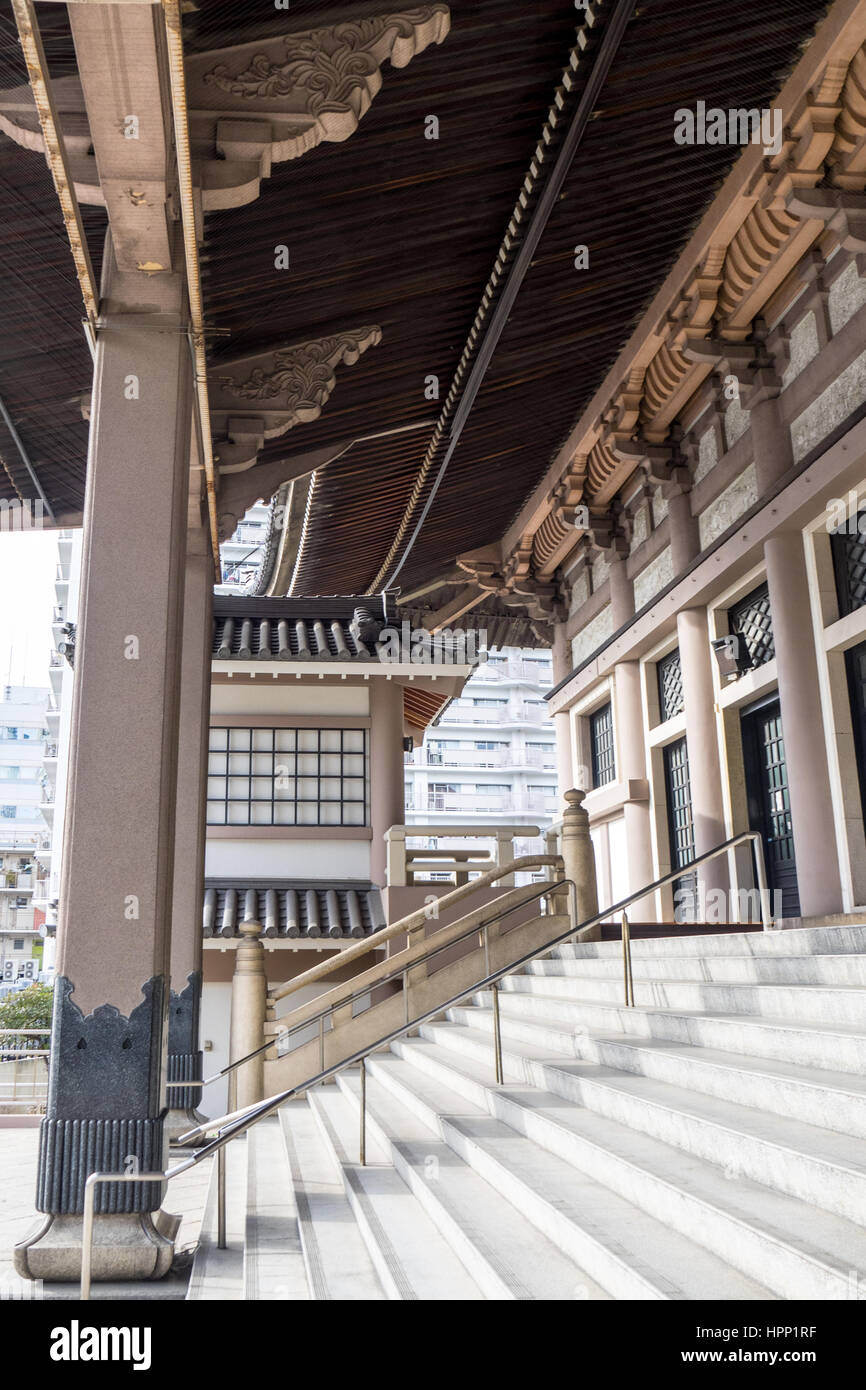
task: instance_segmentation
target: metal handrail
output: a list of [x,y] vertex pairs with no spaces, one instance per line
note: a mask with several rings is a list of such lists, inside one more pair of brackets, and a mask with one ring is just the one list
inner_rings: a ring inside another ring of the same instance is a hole
[[[741,844],[751,841],[760,901],[763,930],[769,930],[768,893],[761,834],[752,830],[735,836],[576,925],[576,885],[569,879],[539,886],[538,897],[568,889],[572,899],[572,912],[568,930],[493,972],[388,1033],[295,1086],[243,1109],[217,1118],[180,1136],[180,1142],[214,1130],[216,1136],[180,1163],[161,1174],[90,1174],[85,1184],[84,1229],[89,1231],[89,1240],[82,1243],[81,1300],[89,1298],[92,1256],[92,1233],[96,1185],[114,1180],[167,1182],[189,1170],[214,1153],[220,1154],[227,1144],[292,1099],[356,1063],[365,1062],[368,1056],[472,995],[492,985],[494,990],[494,1028],[498,1022],[498,987],[500,980],[613,915],[681,877],[685,872],[710,861]],[[221,1171],[218,1229],[224,1241],[225,1223],[224,1166]],[[494,1038],[497,1084],[502,1084],[501,1040]],[[416,968],[443,947],[437,946],[406,968]],[[494,918],[484,926],[493,925]]]
[[[566,880],[560,880],[539,885],[530,890],[530,885],[512,892],[521,895],[519,901],[511,902],[505,908],[499,907],[504,899],[498,899],[489,907],[499,909],[487,920],[476,920],[458,936],[450,938],[444,943],[434,943],[424,955],[410,963],[398,964],[386,975],[374,983],[376,988],[427,964],[433,957],[452,948],[525,905],[539,898],[561,895],[570,886]],[[283,1028],[258,1047],[201,1082],[175,1082],[166,1085],[180,1087],[191,1084],[204,1087],[223,1077],[277,1045],[284,1039],[325,1019],[336,1010],[348,1008],[358,999],[367,996],[373,986],[367,984],[293,1025]],[[213,1127],[211,1122],[179,1136],[178,1143],[182,1142]],[[399,954],[392,959],[399,963]]]
[[[568,935],[576,934],[620,912],[624,933],[624,963],[629,983],[627,990],[633,1004],[633,989],[630,930],[625,910],[632,902],[638,901],[681,877],[693,868],[720,855],[746,841],[752,841],[755,852],[756,877],[758,881],[763,930],[769,930],[770,918],[767,909],[767,887],[763,853],[757,853],[761,840],[760,832],[743,832],[655,881],[643,889],[637,890],[621,901],[598,912],[594,917],[587,919],[576,928],[572,928]],[[257,1048],[224,1068],[200,1084],[208,1085],[275,1046],[276,1041],[313,1024],[329,1014],[337,1007],[343,1008],[352,1003],[358,995],[362,996],[369,992],[369,986],[354,992],[349,996],[315,1014],[310,1015],[292,1028],[286,1028]],[[433,945],[430,950],[411,965],[399,967],[393,973],[398,975],[424,964],[435,955],[455,945],[476,933],[485,924],[477,922],[462,934],[441,945]],[[561,880],[543,886],[535,893],[531,894],[522,901],[531,901],[536,897],[550,896],[563,887],[567,881]],[[560,938],[541,948],[527,960],[544,953],[566,938]],[[522,904],[516,903],[497,914],[503,916]],[[180,1138],[187,1138],[206,1127],[201,1127]],[[498,899],[490,906],[499,906],[504,899]],[[391,978],[390,974],[377,984],[384,983]],[[507,896],[524,890],[510,890]],[[190,1083],[178,1082],[178,1086]],[[340,957],[341,965],[345,957]],[[508,968],[515,969],[517,965]]]
[[[370,936],[343,951],[332,960],[324,961],[272,990],[268,994],[269,1003],[274,1004],[284,997],[336,970],[341,969],[361,956],[379,948],[387,941],[424,926],[429,919],[429,911],[426,906],[415,909],[404,917],[377,930]],[[561,855],[536,854],[520,857],[505,865],[497,865],[466,884],[460,885],[438,899],[437,908],[441,910],[485,887],[490,886],[499,879],[521,871],[544,867],[562,868]]]

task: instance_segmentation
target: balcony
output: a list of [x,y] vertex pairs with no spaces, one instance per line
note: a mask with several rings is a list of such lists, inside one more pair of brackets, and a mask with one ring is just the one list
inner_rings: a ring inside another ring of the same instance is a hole
[[555,748],[549,751],[537,749],[526,749],[525,756],[525,762],[528,766],[552,770],[556,770],[556,759]]
[[[541,836],[540,827],[531,825],[491,824],[456,824],[426,823],[391,827],[385,834],[387,853],[387,883],[389,888],[416,886],[420,892],[429,889],[431,874],[435,874],[437,886],[445,875],[455,884],[466,883],[473,874],[483,873],[493,865],[509,865],[516,856],[516,846],[529,838]],[[473,848],[432,849],[428,846],[412,847],[406,842],[433,837],[475,841]],[[513,886],[513,880],[504,877],[500,882],[499,888]]]
[[546,705],[524,704],[516,708],[515,717],[522,722],[528,722],[542,724],[550,722],[550,717]]
[[506,747],[501,749],[491,749],[487,750],[474,748],[433,750],[429,749],[415,750],[415,755],[406,754],[406,761],[408,765],[419,767],[437,768],[441,767],[487,769],[505,766],[509,763],[510,750]]
[[480,793],[429,793],[426,808],[418,808],[433,812],[452,812],[478,814],[498,814],[512,810],[512,797],[505,795],[486,796]]
[[505,704],[498,709],[478,707],[472,707],[456,708],[453,703],[440,721],[440,725],[453,724],[495,724],[509,720],[508,709]]
[[24,892],[32,890],[34,880],[31,872],[3,871],[0,875],[0,891],[7,892]]

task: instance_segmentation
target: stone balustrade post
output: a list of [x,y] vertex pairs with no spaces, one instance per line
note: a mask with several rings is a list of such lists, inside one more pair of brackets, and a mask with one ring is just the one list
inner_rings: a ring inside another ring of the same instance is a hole
[[[264,948],[260,939],[262,928],[260,922],[249,920],[240,925],[242,940],[237,949],[235,969],[232,983],[230,1049],[230,1061],[235,1062],[261,1046],[265,1039],[264,1033],[267,1010],[267,985]],[[264,1094],[264,1052],[236,1070],[234,1091],[236,1107],[240,1108],[260,1101]]]
[[[501,867],[512,861],[514,857],[513,845],[514,831],[512,827],[500,827],[497,831],[496,864]],[[502,889],[507,889],[515,886],[514,876],[511,874],[498,881],[497,888]]]
[[407,886],[406,843],[406,827],[402,825],[395,825],[387,829],[384,836],[386,848],[386,885],[390,888]]
[[[598,912],[598,894],[594,851],[590,835],[589,818],[583,804],[586,793],[582,790],[572,789],[565,793],[567,808],[564,814],[561,842],[561,853],[563,858],[565,878],[575,883],[577,902],[577,921],[575,927]],[[601,937],[601,927],[597,923],[581,939],[598,941]]]

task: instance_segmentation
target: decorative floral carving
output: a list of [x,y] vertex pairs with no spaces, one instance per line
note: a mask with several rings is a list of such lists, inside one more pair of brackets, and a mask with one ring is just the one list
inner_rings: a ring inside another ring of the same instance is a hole
[[366,89],[367,104],[382,84],[378,69],[387,56],[395,66],[404,66],[415,53],[432,41],[440,42],[448,32],[450,21],[447,5],[430,5],[399,14],[357,20],[301,34],[290,35],[285,38],[285,58],[275,62],[265,53],[257,54],[245,70],[234,75],[224,62],[205,75],[203,80],[234,96],[252,99],[283,99],[303,92],[307,111],[316,118],[325,113],[358,112],[359,93]]
[[368,347],[381,341],[382,333],[379,327],[371,326],[296,345],[274,353],[272,370],[256,367],[246,380],[238,381],[231,377],[219,377],[219,385],[232,396],[255,402],[273,401],[282,414],[284,410],[293,417],[292,423],[316,419],[336,386],[335,368],[342,363],[353,365]]

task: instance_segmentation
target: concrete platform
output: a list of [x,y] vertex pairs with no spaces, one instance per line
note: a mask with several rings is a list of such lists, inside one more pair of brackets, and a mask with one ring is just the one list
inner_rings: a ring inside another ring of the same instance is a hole
[[[5,1123],[0,1124],[0,1167],[4,1180],[0,1186],[0,1300],[18,1301],[43,1300],[79,1301],[79,1286],[75,1283],[44,1283],[22,1280],[12,1268],[12,1250],[15,1243],[24,1238],[37,1219],[33,1205],[38,1147],[38,1128],[29,1117],[3,1117]],[[194,1249],[202,1219],[212,1159],[208,1159],[170,1184],[166,1207],[182,1217],[176,1245],[175,1267],[164,1280],[133,1283],[94,1283],[92,1290],[92,1301],[160,1301],[185,1299]]]

